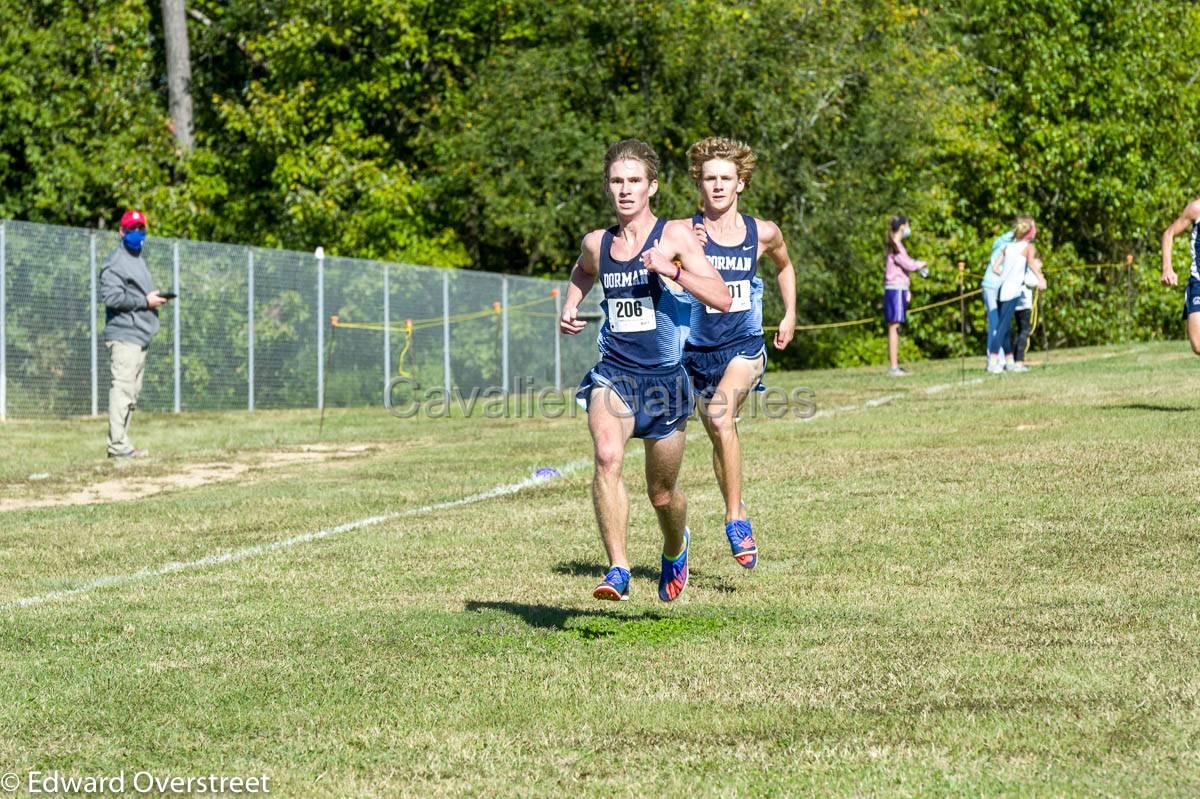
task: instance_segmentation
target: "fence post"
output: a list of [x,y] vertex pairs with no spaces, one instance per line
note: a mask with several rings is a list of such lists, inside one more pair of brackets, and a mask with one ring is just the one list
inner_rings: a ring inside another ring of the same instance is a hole
[[391,374],[390,361],[390,300],[389,277],[389,263],[383,262],[383,334],[384,360],[384,391],[387,392]]
[[180,291],[179,258],[179,241],[174,241],[173,246],[173,291],[176,295],[173,311],[173,384],[174,393],[173,410],[178,414],[181,410],[181,351],[180,347],[181,333],[181,316],[179,295]]
[[562,300],[560,290],[555,287],[553,294],[555,301],[555,317],[553,323],[555,370],[555,391],[562,392],[561,377],[561,334],[558,328],[558,321],[561,317],[561,310]]
[[509,393],[509,345],[508,288],[508,277],[503,276],[501,286],[502,344],[501,348],[502,360],[502,375],[503,393]]
[[96,316],[97,294],[96,251],[96,236],[95,231],[89,231],[89,307],[90,347],[91,413],[93,417],[98,416],[98,386],[97,327]]
[[1133,267],[1134,257],[1131,253],[1126,255],[1127,301],[1130,320],[1130,329],[1132,333],[1136,323],[1135,312],[1135,299],[1133,279]]
[[254,326],[255,318],[255,291],[253,250],[248,247],[247,272],[247,285],[248,289],[247,312],[247,369],[248,391],[248,411],[254,411],[255,359],[254,342],[255,330]]
[[448,400],[451,390],[450,349],[449,294],[449,272],[444,271],[442,288],[443,310],[443,356],[444,378],[444,389]]
[[7,420],[7,371],[6,352],[7,348],[6,339],[6,265],[7,256],[6,237],[6,224],[0,220],[0,421]]
[[314,250],[317,266],[317,408],[322,410],[324,406],[324,326],[325,322],[324,295],[324,252],[323,247],[319,246]]
[[965,316],[965,262],[960,260],[957,264],[960,301],[961,352],[960,359],[960,382],[965,383],[965,357],[967,349],[967,342]]

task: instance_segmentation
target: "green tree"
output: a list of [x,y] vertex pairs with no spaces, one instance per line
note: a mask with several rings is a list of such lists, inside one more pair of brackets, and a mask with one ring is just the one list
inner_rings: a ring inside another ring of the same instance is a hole
[[623,137],[643,138],[656,148],[663,160],[657,213],[676,217],[695,208],[696,191],[686,173],[685,149],[696,140],[716,132],[746,139],[763,155],[763,165],[745,203],[763,216],[801,216],[819,192],[826,142],[842,121],[849,82],[860,71],[865,19],[860,2],[772,2],[716,4],[691,0],[616,3],[587,0],[572,4],[531,6],[524,21],[528,35],[504,40],[479,67],[473,81],[452,87],[442,108],[418,140],[429,148],[439,207],[449,218],[461,219],[460,234],[477,261],[489,268],[534,274],[563,274],[573,261],[585,231],[612,222],[599,170],[606,145]]
[[145,204],[153,189],[169,179],[173,150],[165,107],[159,100],[161,69],[149,30],[149,11],[140,4],[103,0],[99,2],[28,3],[0,0],[0,129],[0,217],[78,226],[115,225],[122,206]]
[[220,14],[214,8],[206,42],[228,60],[231,39],[248,60],[238,82],[205,81],[203,88],[210,93],[212,115],[197,134],[205,151],[192,160],[177,219],[189,232],[226,238],[232,230],[258,244],[306,249],[322,244],[331,252],[449,266],[465,266],[468,260],[451,225],[435,223],[411,144],[417,129],[471,60],[505,31],[518,3],[495,0],[456,3],[352,1],[333,4],[306,0],[234,3]]

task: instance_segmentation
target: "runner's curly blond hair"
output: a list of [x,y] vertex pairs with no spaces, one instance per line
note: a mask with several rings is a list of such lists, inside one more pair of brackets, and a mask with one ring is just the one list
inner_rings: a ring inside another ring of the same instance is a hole
[[689,162],[689,174],[697,185],[701,182],[703,165],[710,160],[718,159],[729,160],[735,164],[739,179],[748,186],[756,163],[756,157],[750,146],[743,142],[722,137],[709,137],[696,142],[688,148],[687,155]]

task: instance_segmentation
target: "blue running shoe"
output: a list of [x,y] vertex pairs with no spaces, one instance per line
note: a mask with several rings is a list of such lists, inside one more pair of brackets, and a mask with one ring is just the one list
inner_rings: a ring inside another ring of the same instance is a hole
[[749,520],[735,520],[726,523],[726,534],[729,540],[733,557],[743,568],[752,569],[756,566],[757,550]]
[[685,528],[683,551],[674,560],[668,560],[664,554],[661,558],[661,572],[658,590],[659,598],[665,602],[672,602],[681,594],[687,584],[688,576],[688,551],[690,532]]
[[599,583],[593,592],[593,597],[600,600],[619,601],[628,600],[629,596],[630,572],[624,568],[614,566],[608,572],[604,580]]

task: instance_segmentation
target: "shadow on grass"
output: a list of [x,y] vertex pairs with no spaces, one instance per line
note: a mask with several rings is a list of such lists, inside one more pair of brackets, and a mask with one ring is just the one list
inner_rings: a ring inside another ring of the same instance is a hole
[[1102,406],[1106,410],[1135,410],[1159,412],[1180,413],[1188,412],[1196,410],[1196,408],[1145,403],[1124,403],[1126,404]]
[[558,631],[589,641],[606,638],[647,643],[662,643],[684,636],[714,631],[724,625],[724,619],[713,617],[664,614],[654,610],[644,610],[639,613],[620,612],[616,608],[588,610],[540,604],[471,600],[464,606],[468,612],[500,611],[517,617],[530,627]]
[[618,625],[628,622],[652,622],[668,618],[655,611],[643,611],[639,614],[628,614],[611,610],[586,610],[539,604],[471,600],[466,603],[466,611],[498,610],[516,616],[530,627],[574,633],[589,641],[613,635],[618,629]]
[[[734,593],[737,589],[730,581],[722,578],[711,578],[704,572],[689,565],[689,586],[719,593]],[[576,561],[560,562],[552,568],[555,574],[573,576],[595,576],[597,580],[602,578],[606,570],[604,566],[597,562]],[[649,580],[656,582],[659,578],[658,569],[645,566],[634,566],[631,570],[631,576],[636,579]]]

